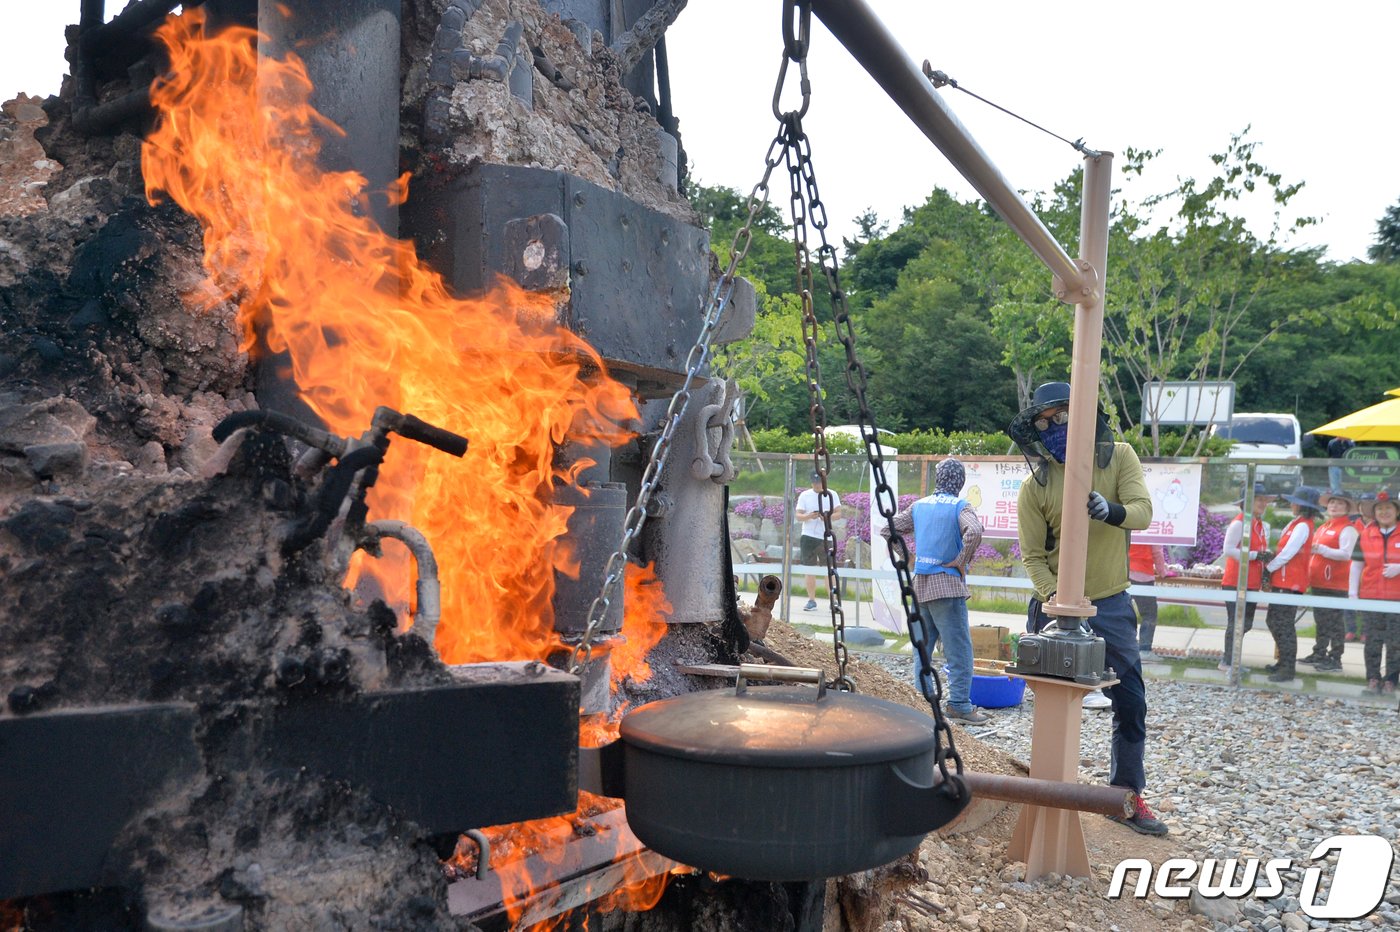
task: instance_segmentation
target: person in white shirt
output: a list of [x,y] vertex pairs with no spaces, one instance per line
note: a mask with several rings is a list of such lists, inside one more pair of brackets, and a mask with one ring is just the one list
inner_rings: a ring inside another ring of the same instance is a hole
[[[1310,583],[1311,539],[1322,508],[1320,490],[1306,486],[1299,486],[1294,493],[1283,497],[1290,503],[1294,517],[1281,534],[1277,553],[1265,564],[1266,588],[1272,591],[1301,595],[1307,591]],[[1275,640],[1278,656],[1277,662],[1267,668],[1271,682],[1286,682],[1295,679],[1297,658],[1296,606],[1271,602],[1266,617],[1266,623]]]
[[[805,566],[826,566],[823,512],[829,510],[831,521],[840,516],[840,500],[836,493],[828,488],[826,494],[830,500],[823,499],[820,493],[821,474],[814,471],[811,476],[811,487],[800,493],[795,504],[795,517],[801,523],[800,544],[800,563]],[[814,611],[817,606],[815,599],[816,575],[810,574],[804,576],[807,599],[803,610]]]
[[[1259,558],[1268,546],[1270,527],[1261,518],[1274,497],[1266,492],[1263,483],[1255,483],[1245,575],[1247,591],[1259,591],[1262,586],[1263,564]],[[1230,594],[1236,591],[1240,573],[1239,551],[1244,535],[1244,511],[1227,526],[1223,545],[1224,567],[1221,586]],[[1225,604],[1227,619],[1223,656],[1219,668],[1227,673],[1232,663],[1235,623],[1235,599],[1227,594]],[[1246,633],[1252,628],[1258,602],[1246,602],[1244,613],[1244,629]],[[1243,507],[1244,498],[1237,502]]]

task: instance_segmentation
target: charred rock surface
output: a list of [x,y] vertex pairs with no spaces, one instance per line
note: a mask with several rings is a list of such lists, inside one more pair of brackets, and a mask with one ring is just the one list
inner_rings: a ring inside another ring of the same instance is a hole
[[[401,151],[417,175],[456,174],[479,162],[535,167],[566,172],[629,197],[644,206],[694,224],[696,217],[687,200],[666,179],[668,159],[650,103],[626,89],[619,64],[600,33],[563,20],[534,0],[497,0],[452,4],[447,0],[405,0],[403,7],[403,93]],[[519,24],[518,54],[530,81],[523,98],[512,93],[510,82],[468,77],[470,68],[461,64],[466,52],[485,60],[495,55],[512,24]],[[476,8],[451,34],[450,49],[434,48],[434,41],[441,38],[448,7]],[[457,73],[434,71],[434,63],[461,48]]]

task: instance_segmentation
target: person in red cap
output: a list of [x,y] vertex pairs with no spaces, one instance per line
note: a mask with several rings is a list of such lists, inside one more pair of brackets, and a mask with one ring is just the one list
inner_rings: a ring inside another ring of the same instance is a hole
[[[1381,491],[1374,498],[1374,523],[1361,529],[1352,558],[1353,562],[1362,564],[1360,574],[1352,574],[1351,593],[1352,598],[1400,601],[1400,533],[1395,532],[1400,507],[1391,491]],[[1400,613],[1362,610],[1361,616],[1365,638],[1364,658],[1369,691],[1379,695],[1394,695],[1400,674]]]
[[[1350,517],[1352,502],[1346,494],[1326,494],[1325,501],[1327,520],[1314,532],[1309,565],[1309,579],[1312,593],[1324,597],[1347,598],[1350,590],[1351,558],[1360,531]],[[1343,609],[1319,606],[1314,608],[1317,636],[1313,652],[1298,662],[1312,664],[1318,672],[1341,672],[1346,639],[1346,620]]]

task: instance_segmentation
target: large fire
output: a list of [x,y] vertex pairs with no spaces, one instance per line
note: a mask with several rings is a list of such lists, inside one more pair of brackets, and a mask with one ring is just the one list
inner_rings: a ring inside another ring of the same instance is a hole
[[[555,565],[567,570],[568,557],[558,543],[571,510],[550,504],[551,485],[562,476],[553,464],[554,446],[566,437],[617,444],[628,435],[619,425],[637,414],[626,388],[603,375],[606,367],[590,346],[556,323],[551,301],[504,282],[483,297],[467,301],[449,294],[441,277],[418,259],[412,243],[387,236],[361,208],[368,196],[366,178],[355,172],[325,172],[317,165],[321,134],[341,132],[309,105],[312,86],[298,57],[259,60],[255,32],[239,27],[206,36],[203,10],[194,7],[163,25],[159,34],[170,50],[171,68],[151,89],[160,120],[142,148],[147,196],[171,198],[203,224],[208,300],[237,299],[246,350],[289,354],[290,372],[305,400],[336,434],[357,436],[367,427],[375,406],[386,405],[468,437],[471,449],[460,461],[401,440],[392,447],[370,502],[370,517],[406,519],[429,537],[440,568],[443,602],[436,646],[447,663],[546,657],[554,640],[551,603]],[[375,572],[385,590],[398,594],[410,589],[406,562]],[[406,193],[406,177],[390,192],[400,200]]]
[[[556,570],[571,571],[563,536],[570,509],[550,504],[552,483],[570,480],[553,465],[554,446],[565,438],[618,444],[629,435],[620,425],[637,415],[627,389],[610,379],[596,351],[556,323],[552,301],[503,282],[487,295],[469,300],[450,295],[439,275],[420,262],[411,243],[387,236],[366,214],[367,180],[354,172],[325,172],[317,165],[321,134],[341,132],[310,106],[311,84],[299,58],[259,59],[254,31],[235,27],[208,36],[201,8],[167,20],[158,33],[170,52],[170,69],[151,90],[159,121],[142,148],[148,198],[169,197],[202,222],[208,279],[198,301],[237,300],[245,347],[250,353],[285,353],[300,394],[334,433],[353,436],[364,430],[376,405],[393,407],[470,438],[470,451],[461,461],[401,441],[392,448],[370,503],[371,518],[405,518],[429,537],[440,568],[443,602],[436,646],[447,663],[546,657],[557,645],[550,602]],[[613,652],[614,677],[647,678],[646,653],[661,636],[670,606],[650,570],[628,573],[624,643]],[[582,814],[492,830],[501,850],[543,851],[554,834],[573,832]],[[406,593],[411,583],[407,562],[369,561],[386,592]],[[661,882],[623,886],[619,905],[646,909],[655,902]],[[615,735],[616,718],[584,727],[585,741],[596,743]],[[405,197],[406,177],[390,195]]]

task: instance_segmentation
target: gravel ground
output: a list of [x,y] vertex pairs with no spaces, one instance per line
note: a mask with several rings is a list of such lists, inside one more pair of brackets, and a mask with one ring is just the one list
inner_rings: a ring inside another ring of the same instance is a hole
[[[1383,903],[1364,919],[1350,922],[1310,920],[1298,905],[1302,871],[1316,842],[1335,834],[1378,834],[1400,850],[1400,718],[1395,709],[1324,697],[1246,690],[1205,684],[1149,680],[1148,796],[1186,853],[1219,858],[1292,858],[1296,869],[1284,873],[1285,894],[1265,902],[1253,898],[1192,902],[1216,921],[1216,929],[1299,930],[1309,928],[1400,929],[1400,868],[1393,867]],[[981,741],[1029,762],[1032,702],[1015,709],[991,710],[994,724],[973,731]],[[1081,780],[1106,783],[1112,713],[1086,711],[1082,735]],[[859,657],[904,678],[913,676],[909,657],[863,652]]]

